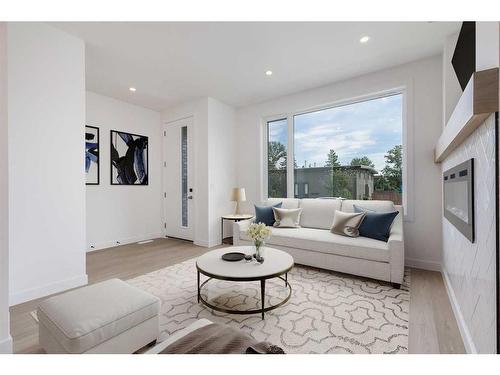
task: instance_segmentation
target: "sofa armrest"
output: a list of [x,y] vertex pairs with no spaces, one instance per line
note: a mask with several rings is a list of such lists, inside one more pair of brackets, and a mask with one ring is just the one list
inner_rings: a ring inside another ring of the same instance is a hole
[[252,219],[237,221],[239,222],[233,222],[233,245],[238,246],[240,242],[240,234],[243,230],[244,233],[248,228],[250,224],[254,222],[254,218],[250,218]]
[[395,206],[399,213],[394,220],[394,221],[391,227],[391,230],[388,242],[390,260],[391,276],[391,283],[402,284],[404,275],[404,242],[403,219],[403,210],[402,206]]

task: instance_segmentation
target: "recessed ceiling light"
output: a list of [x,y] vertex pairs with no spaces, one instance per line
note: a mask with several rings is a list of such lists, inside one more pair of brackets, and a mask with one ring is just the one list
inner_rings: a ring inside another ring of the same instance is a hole
[[136,88],[135,87],[131,87],[130,86],[129,91],[134,92],[136,92]]
[[359,43],[367,43],[370,39],[370,37],[368,36],[364,36],[362,37],[361,37],[359,41],[361,42]]
[[268,76],[270,76],[274,73],[270,70],[268,70],[264,73]]

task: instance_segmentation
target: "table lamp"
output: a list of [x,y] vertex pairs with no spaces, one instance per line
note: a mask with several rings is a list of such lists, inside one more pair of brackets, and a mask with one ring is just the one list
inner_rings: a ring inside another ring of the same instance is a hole
[[244,188],[233,188],[232,191],[231,197],[231,201],[236,202],[235,210],[234,214],[239,216],[240,212],[239,207],[239,203],[242,202],[246,201],[246,197],[245,190]]

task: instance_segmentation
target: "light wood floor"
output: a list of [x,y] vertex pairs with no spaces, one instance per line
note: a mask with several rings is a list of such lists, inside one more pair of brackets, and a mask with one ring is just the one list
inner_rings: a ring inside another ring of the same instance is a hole
[[[440,273],[416,269],[412,269],[411,276],[411,289],[409,343],[409,353],[466,353],[460,335],[447,295],[445,287]],[[90,284],[112,278],[128,279],[175,264],[200,255],[208,250],[184,241],[169,239],[158,239],[153,242],[143,245],[133,244],[87,253],[87,272]],[[29,312],[35,310],[41,299],[11,307],[11,334],[13,338],[15,353],[38,353],[43,352],[38,344],[38,327]]]

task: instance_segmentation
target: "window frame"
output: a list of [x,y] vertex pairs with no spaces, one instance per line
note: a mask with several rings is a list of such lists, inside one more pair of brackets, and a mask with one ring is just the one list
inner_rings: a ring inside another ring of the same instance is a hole
[[[288,129],[288,134],[287,155],[295,155],[294,150],[294,146],[295,116],[340,107],[377,99],[394,95],[402,95],[402,150],[403,154],[402,167],[402,180],[403,190],[402,205],[404,208],[404,221],[413,221],[413,190],[414,168],[408,168],[413,165],[413,109],[411,105],[413,93],[412,86],[412,82],[406,82],[405,84],[388,89],[378,91],[345,99],[337,100],[329,103],[306,108],[268,116],[262,117],[263,138],[263,167],[261,197],[263,202],[268,199],[268,172],[267,168],[268,148],[268,123],[279,120],[286,120]],[[294,198],[295,185],[294,176],[294,157],[287,157],[287,198]]]

